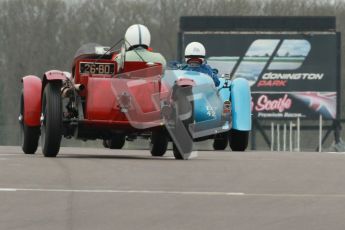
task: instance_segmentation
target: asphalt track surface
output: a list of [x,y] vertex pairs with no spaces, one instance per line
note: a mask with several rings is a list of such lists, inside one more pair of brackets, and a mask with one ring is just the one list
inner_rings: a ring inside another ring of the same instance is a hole
[[215,152],[209,151],[199,152],[193,159],[186,161],[175,161],[170,151],[165,158],[150,158],[148,151],[128,150],[113,150],[82,148],[62,148],[57,158],[44,158],[40,152],[35,155],[24,155],[18,147],[0,147],[0,230],[24,229],[28,230],[101,229],[141,230],[184,229],[211,230],[226,229],[243,230],[247,229],[278,230],[304,230],[345,229],[345,154],[327,153],[282,153],[256,152],[236,153],[227,151]]

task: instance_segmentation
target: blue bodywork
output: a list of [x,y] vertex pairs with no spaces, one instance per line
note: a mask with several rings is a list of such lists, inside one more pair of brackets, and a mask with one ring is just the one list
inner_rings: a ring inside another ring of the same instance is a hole
[[232,81],[231,86],[230,93],[231,91],[232,111],[232,121],[233,119],[232,128],[234,129],[244,131],[250,131],[252,126],[251,111],[251,97],[250,88],[249,84],[247,80],[243,78],[237,78]]
[[[163,79],[168,85],[173,86],[176,80],[181,78],[186,79],[192,79],[195,83],[192,89],[194,104],[194,118],[195,122],[194,126],[194,130],[196,134],[194,137],[200,137],[228,131],[232,128],[243,131],[251,131],[251,97],[249,84],[246,79],[238,78],[231,81],[219,78],[220,83],[218,87],[216,87],[212,77],[206,74],[194,71],[184,70],[166,70]],[[229,115],[225,116],[223,114],[223,106],[225,101],[231,101],[232,110],[231,117]]]

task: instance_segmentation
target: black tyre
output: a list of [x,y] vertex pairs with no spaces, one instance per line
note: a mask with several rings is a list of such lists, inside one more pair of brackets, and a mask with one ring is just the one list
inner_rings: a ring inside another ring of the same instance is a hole
[[[193,138],[189,128],[192,123],[193,125],[194,119],[194,105],[193,101],[188,101],[188,96],[192,95],[192,87],[177,87],[175,93],[175,99],[174,97],[175,104],[174,113],[179,117],[175,117],[175,119],[182,120],[183,127],[179,127],[179,122],[176,122],[175,135],[179,135],[178,129],[183,128],[187,130],[189,136],[192,140],[192,142],[185,140],[181,140],[180,147],[179,149],[175,142],[173,145],[173,152],[175,159],[180,160],[186,159],[183,157],[191,153],[193,149]],[[183,150],[183,152],[180,151]]]
[[150,146],[150,151],[152,156],[156,156],[159,157],[163,156],[166,152],[168,145],[168,138],[164,130],[159,130],[161,131],[153,131],[151,135]]
[[232,151],[245,151],[248,145],[249,135],[249,131],[241,131],[233,129],[230,130],[229,140]]
[[21,97],[20,108],[20,117],[21,137],[21,143],[22,149],[25,154],[35,154],[35,153],[37,149],[39,140],[40,132],[40,126],[32,127],[28,126],[24,124],[24,98],[22,93]]
[[41,127],[42,132],[42,136],[41,141],[42,151],[45,157],[56,157],[59,151],[61,142],[62,134],[62,104],[60,91],[61,89],[61,81],[53,81],[52,82],[48,82],[44,89],[42,101],[42,107],[43,121]]
[[108,148],[113,149],[122,149],[125,143],[125,135],[118,134],[113,136],[112,137],[112,138],[108,140],[106,140],[106,146],[108,146]]
[[104,139],[102,142],[104,148],[109,148],[108,141],[109,140]]
[[216,150],[225,150],[227,148],[229,141],[228,132],[224,132],[226,133],[222,133],[218,135],[216,135],[216,136],[213,143],[213,149]]

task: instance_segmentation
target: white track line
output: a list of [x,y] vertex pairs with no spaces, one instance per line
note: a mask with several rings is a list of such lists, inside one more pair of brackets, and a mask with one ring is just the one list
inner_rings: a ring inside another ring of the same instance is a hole
[[126,194],[146,194],[153,195],[157,194],[166,195],[187,195],[210,196],[231,196],[254,197],[283,197],[288,198],[286,197],[293,198],[345,198],[345,194],[299,194],[279,193],[275,194],[265,193],[259,194],[261,193],[255,193],[249,194],[251,193],[233,192],[209,192],[187,191],[174,191],[152,190],[126,190],[94,189],[42,189],[36,188],[38,189],[28,188],[0,188],[0,192],[51,192],[74,193],[108,193],[121,194],[119,193]]
[[150,190],[110,190],[104,189],[106,190],[98,189],[41,189],[21,188],[0,188],[0,192],[64,192],[85,193],[122,193],[143,194],[165,194],[186,195],[200,195],[217,196],[228,195],[235,196],[244,195],[244,193],[218,192],[205,192],[183,191],[172,191]]
[[16,189],[6,188],[2,188],[1,187],[0,192],[16,192],[17,190]]

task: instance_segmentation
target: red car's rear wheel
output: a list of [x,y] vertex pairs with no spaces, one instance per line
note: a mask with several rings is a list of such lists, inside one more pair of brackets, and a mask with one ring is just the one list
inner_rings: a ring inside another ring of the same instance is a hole
[[41,127],[42,131],[41,146],[42,144],[42,151],[45,157],[56,157],[59,151],[62,135],[62,111],[61,92],[60,94],[61,86],[61,81],[52,81],[48,82],[44,89],[42,101],[42,111],[43,119]]
[[21,143],[22,149],[25,154],[35,154],[36,150],[37,150],[40,133],[40,126],[33,126],[35,127],[27,126],[24,122],[24,99],[23,92],[21,96],[20,107],[20,118],[19,116],[21,131]]

